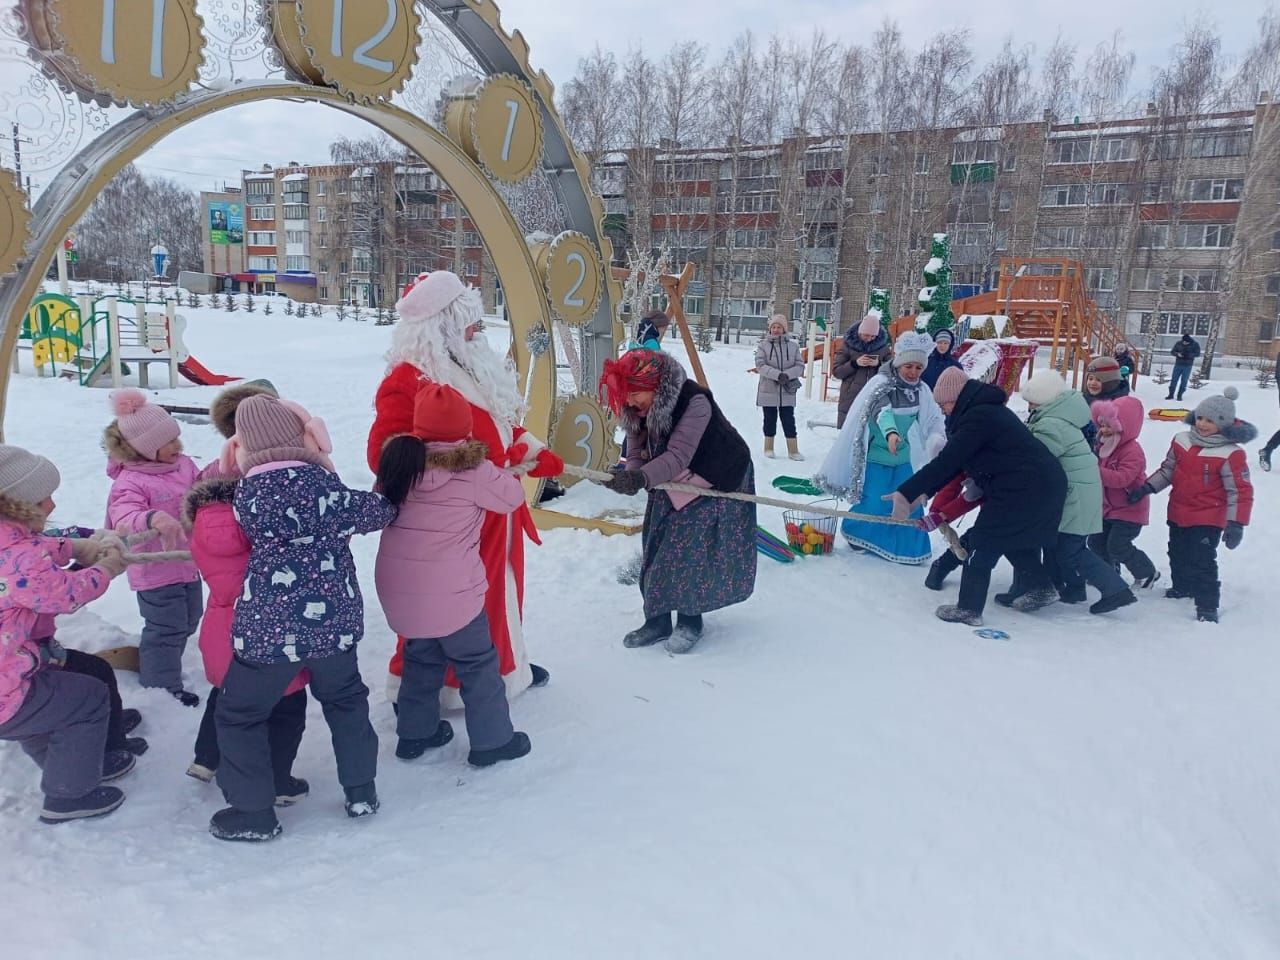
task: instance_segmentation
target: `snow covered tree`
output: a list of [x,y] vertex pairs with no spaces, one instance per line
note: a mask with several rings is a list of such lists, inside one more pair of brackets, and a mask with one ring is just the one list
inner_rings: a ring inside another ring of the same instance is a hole
[[251,292],[246,297],[244,306],[247,312],[254,313],[256,308],[256,302]]
[[295,313],[294,304],[291,299],[286,299],[286,302],[284,312],[287,316],[293,316]]
[[210,305],[212,309],[218,309],[222,308],[222,300],[220,294],[215,291],[212,295]]
[[886,288],[872,287],[870,295],[868,313],[878,313],[882,327],[887,329],[892,321],[892,315],[890,307],[890,293]]
[[233,293],[229,293],[226,298],[225,309],[227,313],[235,313],[238,309],[238,305],[236,297]]
[[265,302],[264,309],[264,315],[272,315],[273,309],[272,301],[269,299]]
[[188,308],[198,308],[200,305],[200,297],[193,291],[188,291],[187,304]]
[[337,319],[341,322],[346,320],[348,316],[347,308],[345,303],[340,301],[336,311]]
[[954,327],[954,318],[951,311],[952,296],[950,258],[950,240],[946,234],[933,234],[931,248],[931,258],[924,268],[925,287],[920,291],[918,299],[921,311],[917,318],[917,329],[932,334]]

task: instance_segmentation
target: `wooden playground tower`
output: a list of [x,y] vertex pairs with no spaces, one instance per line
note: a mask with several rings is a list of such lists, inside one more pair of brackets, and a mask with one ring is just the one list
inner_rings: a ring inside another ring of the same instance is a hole
[[1050,366],[1065,375],[1069,370],[1073,387],[1079,387],[1082,371],[1095,356],[1111,354],[1116,344],[1127,341],[1124,333],[1093,300],[1086,287],[1084,267],[1079,261],[1067,258],[1037,258],[1005,257],[1000,260],[997,285],[994,290],[952,302],[952,312],[958,318],[964,315],[981,316],[1003,315],[1010,319],[1003,335],[1037,342],[1050,349]]

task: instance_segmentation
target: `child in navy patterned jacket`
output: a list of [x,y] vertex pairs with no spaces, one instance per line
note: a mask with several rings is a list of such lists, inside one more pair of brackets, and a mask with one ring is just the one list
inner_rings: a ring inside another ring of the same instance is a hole
[[351,536],[380,530],[395,518],[395,508],[379,494],[348,489],[327,467],[317,437],[324,429],[318,419],[305,423],[278,399],[263,395],[244,399],[235,413],[236,435],[231,441],[242,476],[233,503],[236,517],[251,545],[250,560],[232,628],[234,660],[227,672],[216,709],[217,738],[223,757],[216,776],[230,806],[214,815],[210,828],[214,836],[228,840],[268,840],[282,831],[273,809],[275,794],[266,721],[283,693],[304,665],[309,671],[311,691],[324,707],[349,817],[369,816],[379,809],[375,786],[378,741],[368,716],[368,691],[359,673],[355,648],[363,633],[363,605],[348,541]]

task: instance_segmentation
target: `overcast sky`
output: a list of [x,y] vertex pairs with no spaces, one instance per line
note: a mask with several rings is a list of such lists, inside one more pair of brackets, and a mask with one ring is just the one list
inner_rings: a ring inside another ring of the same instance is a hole
[[[1144,88],[1189,19],[1207,15],[1221,31],[1225,53],[1235,55],[1246,49],[1265,4],[1262,0],[1229,0],[1210,6],[1173,0],[981,0],[943,4],[927,0],[895,0],[891,3],[838,0],[684,0],[668,4],[622,0],[499,0],[505,26],[520,29],[531,44],[534,67],[545,69],[559,86],[572,76],[578,60],[597,43],[622,55],[629,45],[639,44],[658,55],[675,40],[698,39],[710,45],[715,55],[737,32],[748,27],[764,36],[776,31],[804,37],[816,26],[844,40],[865,42],[886,15],[899,21],[909,47],[917,46],[935,32],[969,28],[980,61],[999,47],[1010,33],[1018,44],[1047,49],[1059,31],[1081,47],[1081,57],[1118,28],[1140,56],[1135,88]],[[147,173],[169,175],[202,190],[238,180],[240,167],[326,161],[328,143],[339,135],[366,135],[372,128],[325,107],[278,103],[241,108],[185,128],[145,156],[140,164]]]

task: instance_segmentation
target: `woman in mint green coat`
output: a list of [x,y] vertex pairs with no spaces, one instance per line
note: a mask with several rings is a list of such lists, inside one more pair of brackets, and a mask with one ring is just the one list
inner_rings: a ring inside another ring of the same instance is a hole
[[1055,370],[1040,370],[1022,386],[1021,394],[1031,408],[1029,429],[1059,461],[1067,477],[1067,493],[1053,558],[1056,562],[1060,598],[1069,604],[1086,600],[1085,582],[1101,591],[1102,598],[1090,607],[1091,614],[1105,613],[1136,602],[1136,597],[1113,567],[1087,548],[1087,538],[1103,528],[1103,492],[1099,463],[1083,430],[1091,423],[1090,407],[1081,392],[1068,389],[1065,381]]

